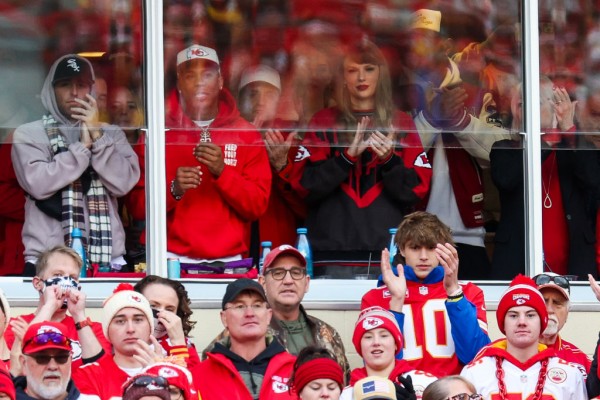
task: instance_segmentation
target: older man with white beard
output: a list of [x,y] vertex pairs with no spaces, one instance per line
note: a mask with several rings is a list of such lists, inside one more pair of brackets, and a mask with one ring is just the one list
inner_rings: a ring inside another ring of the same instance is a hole
[[61,323],[44,321],[29,326],[23,337],[20,360],[24,376],[19,376],[13,379],[16,390],[16,399],[21,400],[28,400],[32,399],[43,400],[74,400],[80,398],[80,393],[71,379],[71,370],[72,356],[71,339],[67,337],[68,328]]
[[568,280],[563,276],[550,272],[545,272],[534,277],[535,282],[544,299],[548,313],[548,324],[546,329],[542,333],[540,337],[540,342],[555,350],[558,357],[575,364],[586,374],[590,371],[591,361],[587,355],[576,346],[562,339],[559,334],[566,322],[570,308],[570,285]]

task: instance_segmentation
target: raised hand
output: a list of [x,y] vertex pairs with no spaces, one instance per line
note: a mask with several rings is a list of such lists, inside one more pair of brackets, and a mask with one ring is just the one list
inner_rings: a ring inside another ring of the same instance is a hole
[[357,124],[357,129],[353,139],[347,151],[348,155],[352,157],[357,157],[365,151],[369,146],[369,141],[365,139],[365,131],[370,123],[370,117],[362,117],[360,121]]
[[273,168],[277,171],[281,171],[287,164],[289,150],[292,146],[297,136],[297,132],[293,130],[285,139],[279,130],[270,129],[265,132],[264,140],[270,163]]
[[180,167],[177,169],[176,176],[174,183],[174,194],[178,196],[182,196],[188,190],[198,188],[202,181],[202,172],[200,166],[195,166],[193,167]]
[[564,87],[555,87],[553,90],[554,109],[558,124],[559,129],[563,132],[568,131],[574,124],[575,109],[577,102],[572,102],[567,91]]
[[372,133],[370,137],[369,142],[370,147],[380,160],[387,160],[391,155],[394,150],[395,146],[396,132],[391,126],[387,135],[377,130]]
[[459,260],[457,251],[455,247],[449,243],[442,244],[438,243],[436,246],[436,253],[439,263],[444,267],[444,278],[443,283],[448,295],[451,295],[458,291],[460,287],[458,283],[458,272]]
[[403,305],[406,294],[407,286],[403,266],[400,264],[397,265],[398,275],[397,277],[393,272],[390,260],[390,253],[386,247],[381,254],[381,265],[382,277],[391,295],[390,306],[390,310],[398,312],[402,312]]
[[223,154],[221,147],[213,143],[198,143],[194,149],[194,155],[197,160],[202,164],[206,165],[212,175],[218,178],[221,174],[225,166]]
[[166,310],[160,310],[158,314],[158,322],[163,325],[166,330],[171,343],[173,346],[186,345],[185,337],[182,324],[181,318],[174,313],[170,311]]

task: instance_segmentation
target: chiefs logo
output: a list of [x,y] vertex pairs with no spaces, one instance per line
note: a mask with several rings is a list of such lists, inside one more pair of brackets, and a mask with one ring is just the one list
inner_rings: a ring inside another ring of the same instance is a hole
[[550,379],[553,383],[558,384],[562,383],[566,381],[567,375],[565,371],[563,369],[555,367],[548,370],[547,375],[548,379]]
[[160,376],[166,378],[173,378],[178,377],[178,375],[177,371],[172,368],[168,367],[163,367],[159,369],[158,374]]
[[294,162],[299,162],[305,159],[310,157],[310,153],[306,147],[301,145],[298,148],[297,152],[294,159]]
[[520,298],[521,299],[517,299],[516,302],[517,305],[522,305],[527,302],[527,300]]
[[374,317],[367,317],[363,322],[363,329],[369,330],[374,329],[384,324],[384,322],[382,319]]
[[130,300],[134,301],[132,302],[140,303],[142,302],[141,297],[137,295],[132,294],[130,297]]
[[208,53],[203,50],[204,49],[196,48],[191,48],[188,52],[188,59],[190,59],[200,57],[204,57],[208,56]]
[[288,392],[289,388],[287,384],[288,379],[284,378],[274,375],[272,378],[272,389],[274,393],[284,393]]

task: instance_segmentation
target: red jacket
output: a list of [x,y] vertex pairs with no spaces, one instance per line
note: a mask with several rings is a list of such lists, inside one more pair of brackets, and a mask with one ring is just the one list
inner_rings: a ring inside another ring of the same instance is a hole
[[113,357],[110,353],[106,353],[100,359],[93,363],[83,365],[73,371],[72,379],[81,393],[82,397],[89,399],[107,400],[112,399],[121,399],[123,392],[122,385],[129,379],[129,375],[115,363]]
[[[194,380],[197,384],[197,389],[202,400],[220,400],[226,398],[230,400],[252,400],[252,396],[232,361],[223,354],[217,353],[207,353],[207,359],[200,364],[193,372]],[[286,352],[282,352],[275,355],[270,361],[265,374],[259,396],[260,400],[293,400],[297,398],[288,388],[287,383],[291,375],[296,357]]]
[[[193,155],[194,146],[199,142],[201,129],[186,116],[181,108],[177,91],[173,91],[167,101],[166,127],[172,129],[166,133],[167,227],[167,249],[172,252],[193,258],[212,259],[243,254],[248,250],[248,239],[249,223],[259,218],[266,211],[271,185],[271,173],[267,154],[259,134],[254,127],[240,116],[232,96],[223,88],[219,100],[219,111],[209,129],[213,143],[221,146],[226,166],[218,179],[213,177],[206,167],[198,162]],[[175,178],[179,166],[200,166],[203,172],[201,185],[196,189],[188,190],[179,202],[169,192],[170,182]],[[145,211],[145,159],[142,146],[137,146],[141,170],[140,180],[128,198],[128,207],[136,219],[143,219]]]

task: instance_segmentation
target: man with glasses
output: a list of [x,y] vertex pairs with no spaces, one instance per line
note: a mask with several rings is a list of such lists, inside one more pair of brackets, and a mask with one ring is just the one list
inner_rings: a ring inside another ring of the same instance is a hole
[[222,301],[221,321],[230,334],[225,343],[216,343],[213,349],[207,353],[207,359],[191,372],[199,378],[196,383],[200,397],[204,400],[220,400],[224,398],[232,398],[262,400],[291,399],[287,383],[291,374],[296,357],[286,352],[284,347],[267,332],[272,313],[262,286],[251,279],[241,278],[228,285]]
[[567,361],[578,365],[586,375],[590,371],[591,361],[588,356],[575,345],[566,341],[560,337],[559,333],[565,324],[567,319],[570,308],[570,285],[568,280],[563,276],[550,272],[537,275],[533,278],[545,301],[548,314],[548,327],[541,333],[540,342],[551,348],[555,349],[557,356]]
[[[264,261],[264,275],[259,277],[259,282],[263,287],[273,314],[269,328],[269,333],[276,337],[289,353],[296,355],[304,348],[310,345],[315,345],[326,348],[334,354],[338,363],[342,366],[346,379],[349,375],[350,367],[346,357],[343,343],[339,334],[332,326],[313,316],[308,315],[301,303],[304,296],[309,290],[310,279],[306,271],[306,261],[303,255],[296,249],[289,245],[281,245],[270,251]],[[215,343],[226,339],[228,333],[226,329],[208,346],[206,351],[214,347]]]
[[461,375],[474,384],[477,392],[487,399],[508,399],[512,398],[527,399],[563,399],[578,400],[588,399],[585,383],[585,375],[576,365],[563,360],[556,356],[555,350],[539,343],[540,336],[548,324],[548,314],[544,300],[532,279],[519,274],[512,282],[500,299],[496,313],[499,329],[507,338],[498,340],[483,348],[474,360],[462,370]]
[[15,385],[17,396],[20,400],[34,399],[45,400],[70,400],[80,398],[80,393],[71,378],[72,349],[67,327],[59,322],[43,321],[29,326],[24,335],[21,350],[20,361],[22,368],[23,376],[18,376],[13,379]]
[[[78,254],[71,248],[61,245],[41,253],[35,265],[35,275],[32,281],[33,287],[39,294],[39,301],[35,312],[17,317],[26,324],[47,321],[59,322],[67,328],[67,334],[72,340],[72,367],[76,370],[82,363],[82,359],[94,355],[99,349],[91,349],[92,354],[82,353],[81,335],[93,335],[105,351],[110,352],[112,347],[103,334],[101,324],[90,320],[85,314],[85,306],[86,296],[79,285],[79,279],[82,261]],[[9,324],[4,335],[7,346],[12,349],[15,340],[12,324]]]

